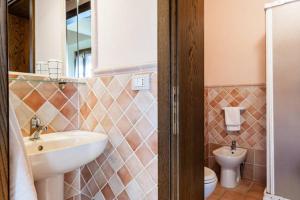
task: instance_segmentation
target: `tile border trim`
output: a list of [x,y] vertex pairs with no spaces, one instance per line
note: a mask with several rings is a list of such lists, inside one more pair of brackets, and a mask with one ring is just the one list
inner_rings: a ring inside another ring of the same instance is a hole
[[229,87],[266,87],[266,83],[259,83],[255,84],[231,84],[225,85],[227,84],[221,85],[213,85],[205,86],[205,88],[222,88],[226,87],[224,88]]
[[96,77],[106,75],[106,76],[122,74],[129,73],[140,73],[153,72],[157,71],[157,63],[150,63],[152,64],[147,64],[134,66],[130,66],[119,69],[111,70],[105,70],[95,69],[93,73],[94,77]]

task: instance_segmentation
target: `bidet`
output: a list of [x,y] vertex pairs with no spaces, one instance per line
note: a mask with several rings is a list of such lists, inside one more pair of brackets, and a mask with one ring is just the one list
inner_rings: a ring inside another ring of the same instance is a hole
[[230,147],[226,146],[225,146],[212,151],[215,156],[217,162],[221,167],[221,185],[224,187],[228,188],[232,188],[236,187],[240,180],[240,164],[245,160],[247,152],[247,150],[242,148],[235,148],[235,150]]

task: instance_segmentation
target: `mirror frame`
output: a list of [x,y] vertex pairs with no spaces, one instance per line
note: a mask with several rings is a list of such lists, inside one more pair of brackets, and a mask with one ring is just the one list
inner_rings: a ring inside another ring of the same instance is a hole
[[30,2],[30,8],[29,12],[30,18],[30,39],[29,37],[30,43],[30,60],[29,73],[35,73],[35,62],[36,64],[35,57],[35,0],[29,0]]

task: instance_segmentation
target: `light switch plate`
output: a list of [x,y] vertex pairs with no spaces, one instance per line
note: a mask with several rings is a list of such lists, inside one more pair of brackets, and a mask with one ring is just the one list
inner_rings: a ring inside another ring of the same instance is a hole
[[150,74],[138,74],[133,76],[131,82],[131,86],[132,90],[149,90],[150,88]]

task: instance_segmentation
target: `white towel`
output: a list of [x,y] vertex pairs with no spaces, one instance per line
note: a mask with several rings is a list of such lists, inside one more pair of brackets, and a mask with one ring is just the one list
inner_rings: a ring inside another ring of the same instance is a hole
[[37,200],[37,196],[33,178],[31,168],[26,156],[25,149],[22,136],[21,135],[19,124],[16,117],[15,113],[11,104],[9,106],[9,144],[10,142],[9,148],[10,176],[10,200]]
[[241,108],[239,107],[224,107],[225,115],[225,122],[227,129],[227,131],[239,131],[240,129],[241,122],[240,117]]

